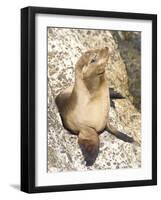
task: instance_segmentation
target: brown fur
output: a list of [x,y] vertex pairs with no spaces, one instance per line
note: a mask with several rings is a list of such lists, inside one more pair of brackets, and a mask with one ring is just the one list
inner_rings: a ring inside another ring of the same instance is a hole
[[109,117],[110,101],[108,84],[105,73],[105,66],[107,63],[109,56],[109,52],[108,48],[99,49],[93,50],[88,51],[83,54],[76,64],[75,71],[75,84],[65,90],[56,97],[56,103],[58,108],[65,128],[78,135],[78,142],[81,148],[86,161],[86,165],[92,165],[97,157],[99,150],[99,136],[98,134],[105,130],[107,130],[114,135],[119,138],[127,142],[133,142],[133,138],[130,137],[118,131],[113,127],[109,123]]

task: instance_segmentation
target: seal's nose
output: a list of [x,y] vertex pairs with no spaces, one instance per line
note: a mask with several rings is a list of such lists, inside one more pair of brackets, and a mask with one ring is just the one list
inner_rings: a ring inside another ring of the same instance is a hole
[[108,51],[110,49],[107,47],[104,48]]
[[103,54],[104,56],[106,54],[107,55],[109,51],[109,48],[107,47],[102,48],[102,51],[101,51]]
[[105,48],[102,48],[101,54],[103,57],[107,57],[109,52],[109,48],[107,47],[103,47]]
[[107,47],[105,47],[106,51],[107,51],[109,56],[112,54],[113,50],[111,48]]

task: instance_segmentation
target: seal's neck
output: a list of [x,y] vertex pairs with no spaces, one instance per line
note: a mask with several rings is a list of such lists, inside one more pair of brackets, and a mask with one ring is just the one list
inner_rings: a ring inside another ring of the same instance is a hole
[[91,94],[97,92],[99,89],[100,91],[100,88],[104,85],[105,81],[105,75],[101,75],[103,76],[98,76],[84,80],[84,82],[88,90]]
[[83,92],[91,94],[91,95],[96,93],[98,91],[103,87],[106,86],[106,79],[105,74],[104,74],[100,76],[92,77],[84,79],[83,78],[81,74],[80,73],[76,73],[75,87],[78,89],[78,88],[80,89],[76,91],[81,91],[83,94]]

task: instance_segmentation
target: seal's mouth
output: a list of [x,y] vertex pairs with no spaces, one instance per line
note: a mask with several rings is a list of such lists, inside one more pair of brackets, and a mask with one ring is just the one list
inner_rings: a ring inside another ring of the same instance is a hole
[[105,70],[104,70],[97,72],[97,75],[101,75],[105,73]]

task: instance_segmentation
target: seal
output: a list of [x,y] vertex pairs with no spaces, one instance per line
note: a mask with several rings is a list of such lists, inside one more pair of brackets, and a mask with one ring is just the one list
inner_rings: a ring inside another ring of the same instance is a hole
[[[108,47],[105,48],[86,51],[80,58],[77,62],[75,66],[75,82],[73,86],[71,86],[63,91],[56,97],[55,101],[63,123],[64,127],[71,132],[78,135],[78,142],[80,146],[86,162],[86,166],[93,165],[98,155],[99,151],[99,134],[106,130],[110,133],[114,135],[118,138],[126,142],[134,142],[133,138],[123,133],[112,127],[109,121],[110,97],[108,82],[106,76],[105,67],[108,61],[110,53]],[[117,99],[118,93],[112,92],[112,95]]]

